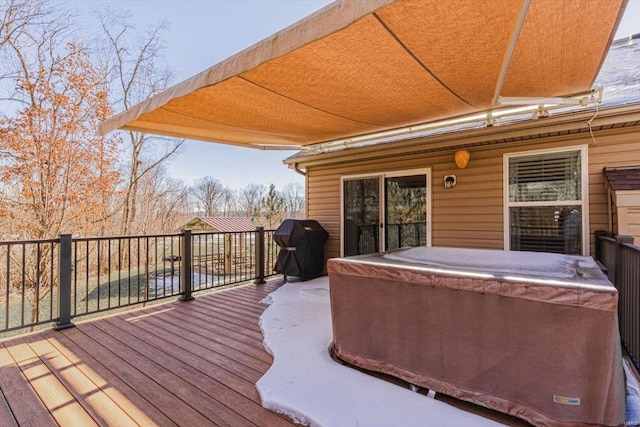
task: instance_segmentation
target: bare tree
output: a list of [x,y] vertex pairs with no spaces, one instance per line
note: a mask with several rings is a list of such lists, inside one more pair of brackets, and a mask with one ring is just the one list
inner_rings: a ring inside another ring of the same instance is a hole
[[282,196],[276,189],[275,185],[271,183],[267,195],[261,199],[262,217],[264,226],[270,228],[274,228],[275,225],[281,223],[285,216],[284,205],[284,201]]
[[191,193],[198,211],[202,216],[216,216],[219,211],[222,204],[222,198],[224,194],[224,188],[220,181],[210,176],[206,176],[196,181],[191,189]]
[[288,183],[282,191],[282,196],[287,219],[288,218],[304,218],[305,214],[305,196],[304,187],[297,183]]
[[244,215],[255,219],[259,217],[261,213],[261,201],[266,193],[266,186],[259,184],[249,184],[243,189],[239,191],[239,208],[244,214]]
[[[0,65],[0,80],[7,79],[15,80],[19,75],[18,59],[13,52],[14,48],[10,46],[20,41],[33,37],[31,45],[37,44],[41,37],[36,36],[39,32],[53,35],[63,33],[67,30],[61,22],[55,23],[53,17],[53,9],[43,0],[1,0],[0,5]],[[9,97],[0,98],[6,101],[13,100],[10,92]]]
[[[98,56],[106,69],[112,104],[118,109],[127,109],[155,95],[168,88],[173,79],[173,71],[163,63],[165,45],[161,35],[168,29],[166,23],[150,26],[140,33],[130,22],[130,14],[106,9],[96,12],[106,44],[99,51]],[[129,159],[125,164],[127,178],[123,192],[121,232],[127,234],[139,231],[145,221],[138,221],[137,214],[139,207],[140,180],[146,175],[180,152],[184,141],[134,132],[126,132],[124,138],[127,142]]]
[[238,208],[237,205],[237,192],[229,187],[224,187],[220,200],[220,205],[222,209],[222,215],[225,217],[236,216]]
[[142,225],[141,233],[172,233],[177,231],[193,217],[193,212],[189,204],[189,188],[181,181],[168,177],[165,167],[160,167],[148,172],[139,182],[139,191],[140,217],[145,219]]

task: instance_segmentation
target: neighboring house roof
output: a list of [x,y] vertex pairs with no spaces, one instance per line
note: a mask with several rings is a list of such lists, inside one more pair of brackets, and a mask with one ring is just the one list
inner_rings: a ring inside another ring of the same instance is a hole
[[629,167],[617,167],[613,168],[609,167],[605,168],[604,172],[610,189],[614,191],[623,190],[640,190],[640,166],[631,166]]
[[[189,79],[109,119],[100,126],[101,132],[122,129],[259,148],[296,147],[354,137],[502,108],[502,97],[552,97],[573,95],[590,90],[623,12],[627,0],[593,0],[584,2],[548,0],[513,1],[468,0],[464,2],[443,2],[439,0],[338,0],[321,10]],[[595,16],[598,25],[591,24]]]
[[210,229],[211,231],[226,232],[235,232],[252,231],[256,229],[250,217],[197,217],[185,225],[186,229],[196,228],[205,230]]

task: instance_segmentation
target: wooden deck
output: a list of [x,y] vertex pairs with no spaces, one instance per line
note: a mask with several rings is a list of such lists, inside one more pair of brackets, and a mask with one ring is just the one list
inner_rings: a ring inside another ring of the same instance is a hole
[[195,301],[164,304],[79,324],[74,328],[57,332],[50,330],[0,342],[0,425],[49,426],[131,425],[190,426],[224,425],[241,426],[293,426],[289,420],[262,408],[255,384],[271,365],[272,357],[264,351],[258,320],[265,307],[258,302],[282,283],[273,281],[264,285],[249,285],[206,295],[196,295]]

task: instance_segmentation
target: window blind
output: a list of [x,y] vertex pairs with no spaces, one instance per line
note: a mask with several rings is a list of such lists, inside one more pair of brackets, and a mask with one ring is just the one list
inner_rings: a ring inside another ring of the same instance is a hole
[[582,248],[582,172],[581,151],[572,151],[519,156],[509,158],[509,204],[508,211],[510,227],[510,250],[537,251],[572,254],[582,254]]
[[575,201],[581,199],[581,154],[578,150],[574,152],[543,154],[511,158],[509,164],[509,202],[548,201]]

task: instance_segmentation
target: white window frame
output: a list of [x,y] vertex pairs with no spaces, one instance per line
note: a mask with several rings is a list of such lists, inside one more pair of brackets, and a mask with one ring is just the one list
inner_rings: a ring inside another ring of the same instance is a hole
[[[388,171],[375,173],[348,175],[340,176],[340,257],[344,257],[344,181],[347,180],[373,178],[379,178],[379,223],[385,223],[384,178],[418,175],[426,175],[426,196],[427,200],[426,225],[426,243],[429,248],[432,244],[431,236],[432,210],[432,170],[430,166],[426,168],[412,169],[393,171]],[[385,245],[385,239],[380,239],[381,250],[386,250]]]
[[503,154],[503,224],[504,246],[504,250],[511,250],[510,243],[511,243],[509,209],[512,207],[524,207],[547,206],[554,204],[554,201],[514,202],[509,202],[509,160],[513,158],[542,154],[564,153],[580,151],[581,161],[581,201],[564,201],[555,203],[570,206],[580,206],[582,214],[581,220],[582,228],[582,256],[588,256],[590,250],[589,203],[589,185],[588,162],[588,145],[577,145],[568,147],[514,152]]

